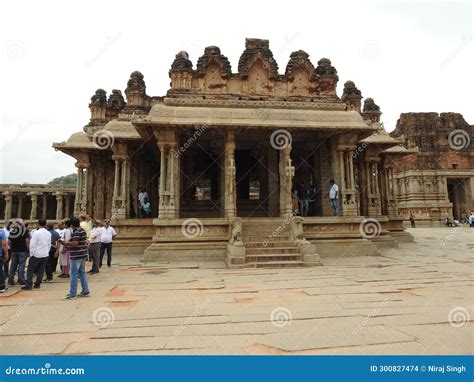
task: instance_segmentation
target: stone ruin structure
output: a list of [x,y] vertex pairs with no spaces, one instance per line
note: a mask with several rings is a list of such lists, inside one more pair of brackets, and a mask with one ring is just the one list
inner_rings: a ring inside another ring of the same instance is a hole
[[[377,254],[377,247],[396,246],[398,242],[413,239],[404,230],[396,205],[394,160],[411,152],[383,130],[380,122],[381,110],[370,97],[362,104],[362,94],[352,81],[346,81],[342,97],[337,96],[338,72],[329,59],[323,57],[314,64],[307,53],[300,50],[292,53],[282,75],[267,40],[247,39],[235,72],[227,58],[217,46],[207,46],[195,66],[185,51],[177,53],[169,71],[170,87],[165,96],[148,96],[143,73],[132,72],[123,96],[119,89],[108,95],[102,88],[96,91],[90,102],[91,117],[83,132],[74,133],[66,142],[55,143],[53,147],[75,158],[78,174],[75,213],[88,212],[99,218],[111,218],[129,249],[145,252],[145,258],[176,259],[226,258],[229,266],[318,265],[320,254]],[[301,219],[292,215],[292,189],[303,182],[315,184],[317,191],[314,216]],[[330,179],[335,179],[340,189],[341,216],[332,216],[328,195]],[[147,192],[152,206],[152,219],[139,219],[137,193],[142,189]],[[369,217],[375,222],[376,233],[368,236],[361,228]]]
[[61,187],[39,184],[0,184],[0,220],[4,223],[11,219],[20,218],[27,222],[35,222],[41,218],[56,221],[72,216],[74,209],[74,202],[76,189],[69,187]]
[[402,113],[394,131],[390,135],[403,141],[405,148],[412,150],[416,148],[415,152],[407,154],[395,162],[395,174],[399,212],[407,219],[410,213],[414,213],[419,223],[429,225],[440,225],[447,217],[461,221],[474,211],[474,127],[466,122],[461,114],[455,113],[434,113]]

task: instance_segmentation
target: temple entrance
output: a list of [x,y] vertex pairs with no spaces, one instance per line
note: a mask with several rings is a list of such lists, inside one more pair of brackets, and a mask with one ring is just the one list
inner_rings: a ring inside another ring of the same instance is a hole
[[180,199],[181,203],[180,208],[180,217],[186,218],[191,217],[219,217],[222,215],[221,210],[221,183],[220,178],[223,158],[218,155],[214,155],[211,150],[197,149],[192,148],[186,151],[181,158],[181,182],[182,186]]
[[269,156],[267,150],[263,149],[259,150],[242,149],[235,152],[236,175],[237,207],[237,215],[241,217],[259,217],[278,216],[278,209],[272,208],[271,204],[274,199],[278,200],[278,187],[273,187],[269,191],[269,180],[273,185],[278,183],[278,171],[269,171],[269,166],[268,162]]
[[466,205],[465,180],[466,179],[453,178],[449,179],[448,177],[447,181],[448,199],[452,203],[453,207],[452,208],[453,218],[460,221],[469,211],[465,211]]
[[[295,173],[293,181],[293,190],[298,191],[298,198],[303,194],[314,196],[314,202],[308,204],[308,210],[306,216],[323,216],[322,207],[322,184],[320,164],[318,160],[319,152],[317,149],[299,147],[299,145],[295,144],[291,153],[291,157],[295,168]],[[310,190],[311,186],[314,186],[314,190]]]

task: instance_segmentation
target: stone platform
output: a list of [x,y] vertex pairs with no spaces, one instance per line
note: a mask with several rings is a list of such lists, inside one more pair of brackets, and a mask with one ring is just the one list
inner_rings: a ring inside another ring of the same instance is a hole
[[143,262],[143,254],[116,255],[113,268],[102,268],[100,274],[88,278],[92,295],[88,298],[71,301],[61,301],[68,289],[68,281],[61,279],[52,284],[44,284],[40,290],[25,292],[14,286],[6,294],[0,295],[0,352],[4,354],[363,354],[468,354],[472,353],[474,308],[472,301],[473,229],[419,228],[408,231],[416,238],[416,243],[400,243],[398,248],[379,249],[380,256],[322,256],[323,267],[312,267],[269,269],[226,269],[224,259],[217,261],[164,260]]
[[[402,242],[413,242],[413,237],[404,230],[402,219],[390,218],[383,216],[371,219],[375,222],[377,232],[365,233],[363,229],[364,217],[349,217],[345,216],[329,217],[306,217],[302,219],[291,216],[287,218],[274,217],[270,218],[241,218],[239,232],[241,242],[234,246],[229,244],[233,230],[232,223],[225,218],[154,219],[153,224],[157,230],[145,251],[145,260],[171,261],[176,260],[192,260],[197,261],[226,259],[229,267],[262,266],[279,266],[320,265],[319,256],[358,255],[379,255],[379,249],[396,247]],[[300,221],[300,228],[297,228],[296,220]],[[295,233],[294,229],[302,231]],[[138,228],[134,227],[138,234]]]

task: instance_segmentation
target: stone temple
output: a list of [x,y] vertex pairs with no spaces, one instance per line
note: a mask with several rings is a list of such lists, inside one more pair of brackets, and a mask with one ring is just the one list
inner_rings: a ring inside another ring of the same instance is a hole
[[417,150],[404,156],[397,161],[395,166],[399,213],[404,216],[415,213],[418,223],[430,226],[440,225],[446,217],[462,221],[474,210],[474,126],[469,125],[460,113],[402,113],[394,131],[390,135],[397,138],[403,138],[405,148]]
[[[99,218],[113,218],[125,250],[144,253],[148,259],[201,259],[226,258],[228,266],[319,265],[319,255],[356,254],[377,254],[377,248],[394,246],[413,239],[403,228],[403,220],[397,209],[395,168],[399,159],[417,150],[403,146],[403,139],[390,136],[380,122],[381,110],[370,97],[362,104],[361,92],[352,81],[345,82],[342,97],[337,96],[338,72],[329,59],[323,57],[314,65],[305,51],[293,51],[282,75],[266,40],[247,38],[235,72],[227,58],[217,46],[206,47],[195,67],[185,51],[177,53],[169,71],[170,87],[165,96],[148,96],[143,73],[132,72],[123,96],[120,90],[113,90],[108,97],[104,89],[98,89],[90,101],[91,119],[82,132],[75,133],[65,142],[53,144],[54,148],[77,159],[78,180],[74,209],[76,214],[88,212]],[[317,192],[313,215],[303,218],[292,215],[292,192],[296,184],[315,184]],[[333,216],[328,195],[330,178],[339,185],[341,216]],[[152,207],[152,218],[140,219],[137,207],[139,190],[147,191]]]

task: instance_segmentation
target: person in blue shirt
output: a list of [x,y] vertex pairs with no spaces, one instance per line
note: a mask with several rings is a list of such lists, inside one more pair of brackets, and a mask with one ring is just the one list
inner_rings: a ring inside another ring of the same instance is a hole
[[2,250],[0,273],[0,293],[5,293],[8,289],[5,284],[5,275],[3,267],[5,263],[7,263],[9,259],[9,255],[6,234],[4,230],[0,230],[0,241]]
[[143,202],[142,207],[144,215],[145,218],[149,218],[151,215],[151,205],[148,198],[146,197]]

